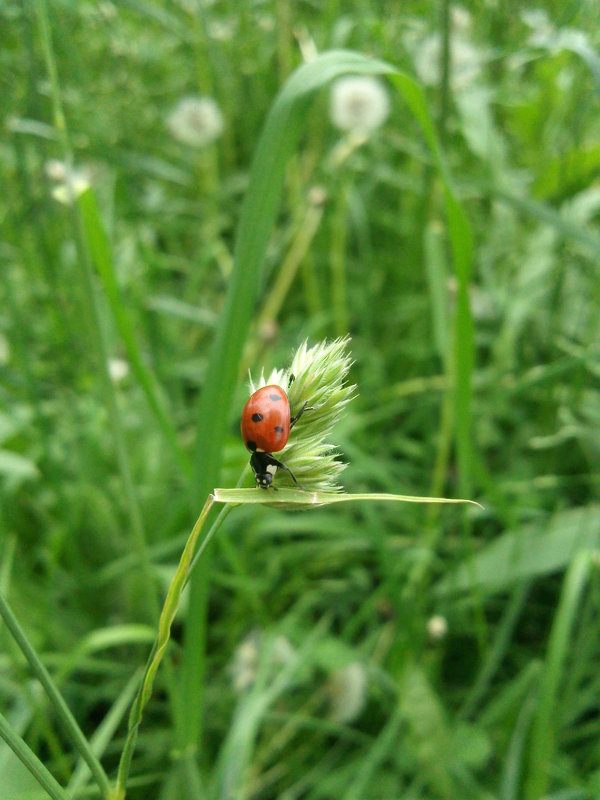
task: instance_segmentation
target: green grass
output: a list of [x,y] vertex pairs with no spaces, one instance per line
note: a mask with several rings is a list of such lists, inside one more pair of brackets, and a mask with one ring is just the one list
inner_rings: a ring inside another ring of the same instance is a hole
[[[0,589],[6,622],[0,630],[0,777],[2,799],[107,796],[119,773],[131,800],[391,798],[593,798],[600,792],[598,717],[600,635],[597,580],[600,395],[598,92],[600,25],[592,5],[544,3],[537,15],[515,7],[391,2],[383,13],[370,3],[131,2],[9,1],[0,7],[0,67],[5,135],[0,143]],[[285,489],[267,498],[252,488],[238,417],[248,395],[247,374],[287,367],[296,347],[349,332],[356,395],[328,439],[344,454],[343,494],[306,511],[304,494]],[[387,87],[392,111],[384,126],[361,140],[341,132],[328,120],[329,87],[342,74],[375,74]],[[182,96],[212,95],[224,114],[224,134],[203,150],[172,139],[165,121]],[[50,159],[88,171],[89,187],[72,203],[58,202]],[[484,507],[345,500],[368,495],[470,497]],[[219,488],[199,535],[200,556],[185,542],[209,495]],[[448,632],[437,639],[430,619],[442,615]],[[443,63],[431,79],[435,47]]]

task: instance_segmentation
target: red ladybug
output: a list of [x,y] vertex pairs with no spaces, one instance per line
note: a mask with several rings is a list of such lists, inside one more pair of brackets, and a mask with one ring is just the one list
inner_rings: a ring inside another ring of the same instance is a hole
[[291,417],[289,400],[284,390],[279,385],[269,385],[259,389],[251,395],[244,407],[241,419],[241,429],[242,437],[247,448],[252,453],[250,464],[255,474],[257,486],[268,489],[278,468],[288,472],[293,481],[297,484],[296,478],[286,465],[273,457],[272,453],[281,451],[288,441],[290,430],[307,408],[307,402],[295,417]]

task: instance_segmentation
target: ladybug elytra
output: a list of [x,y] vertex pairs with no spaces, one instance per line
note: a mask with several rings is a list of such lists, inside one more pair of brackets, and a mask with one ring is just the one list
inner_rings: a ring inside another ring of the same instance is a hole
[[295,417],[291,417],[289,400],[284,390],[279,385],[269,385],[259,389],[251,395],[244,407],[241,419],[241,429],[242,437],[247,448],[252,453],[250,464],[255,474],[257,486],[268,490],[278,469],[286,470],[297,486],[297,479],[288,467],[272,455],[273,452],[281,451],[287,443],[291,429],[308,407],[306,402]]

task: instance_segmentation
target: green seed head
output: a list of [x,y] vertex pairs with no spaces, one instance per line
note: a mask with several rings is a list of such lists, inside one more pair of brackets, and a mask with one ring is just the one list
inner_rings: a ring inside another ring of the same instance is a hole
[[[265,380],[264,373],[256,384],[250,378],[251,392],[263,386],[274,384],[281,386],[288,395],[292,418],[306,403],[311,410],[307,409],[292,430],[287,445],[277,456],[292,471],[303,488],[313,491],[342,491],[337,479],[346,465],[337,459],[339,453],[335,446],[328,441],[333,427],[353,395],[356,387],[347,383],[347,375],[352,362],[347,350],[349,337],[322,342],[309,348],[306,341],[296,351],[289,368],[274,370]],[[279,469],[273,483],[282,487],[294,485],[287,473]]]

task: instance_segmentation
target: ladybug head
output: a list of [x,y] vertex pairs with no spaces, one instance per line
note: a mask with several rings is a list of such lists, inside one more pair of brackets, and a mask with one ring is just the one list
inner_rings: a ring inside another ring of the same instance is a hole
[[258,487],[266,489],[271,485],[273,479],[273,475],[269,472],[265,472],[256,474],[256,482]]

